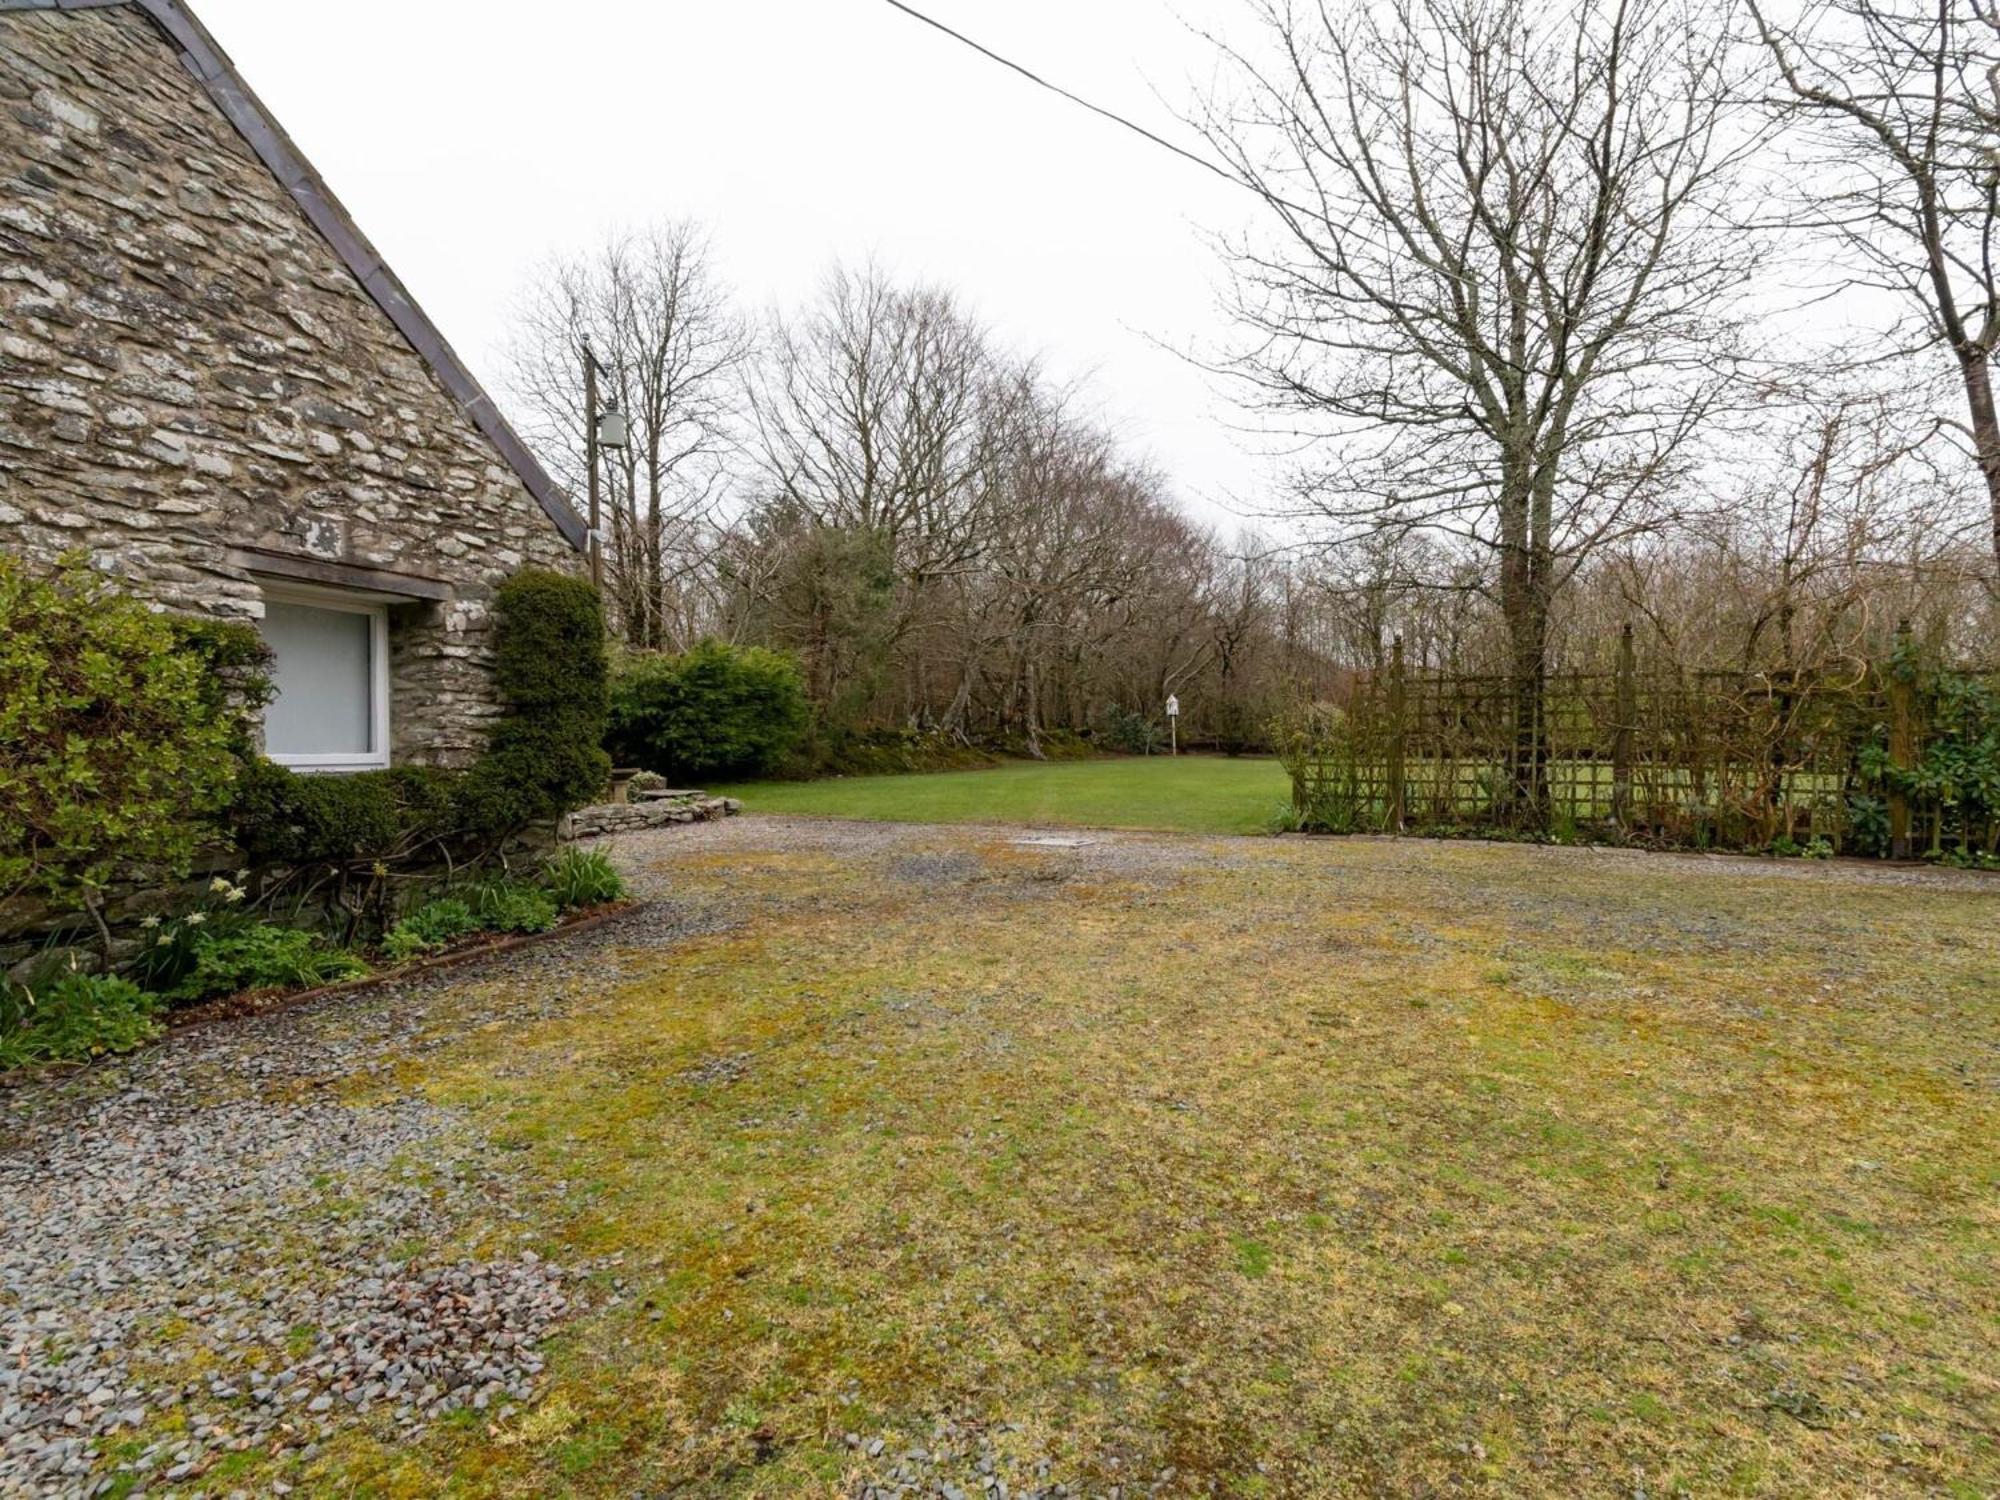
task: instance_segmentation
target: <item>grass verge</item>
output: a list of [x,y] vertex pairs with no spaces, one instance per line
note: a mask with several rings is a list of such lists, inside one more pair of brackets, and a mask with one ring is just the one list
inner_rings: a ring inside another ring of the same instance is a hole
[[1062,763],[1019,762],[982,770],[894,776],[839,778],[808,782],[761,782],[712,789],[743,801],[748,811],[926,823],[1001,822],[1043,826],[1085,826],[1196,833],[1248,834],[1266,831],[1291,798],[1288,777],[1272,759],[1184,756],[1101,759]]

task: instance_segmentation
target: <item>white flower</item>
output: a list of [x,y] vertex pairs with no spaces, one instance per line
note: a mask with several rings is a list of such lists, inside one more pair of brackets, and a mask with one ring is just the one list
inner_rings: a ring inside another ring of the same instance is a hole
[[230,889],[230,882],[222,876],[217,876],[211,882],[209,889],[212,894],[221,894]]
[[188,915],[185,920],[190,925],[199,925],[205,922],[206,918],[205,914],[201,912],[195,912]]
[[225,901],[232,904],[238,903],[245,899],[247,894],[241,886],[232,886],[224,894]]
[[171,934],[164,932],[159,935],[156,942],[156,946],[169,946],[173,940]]
[[159,927],[162,919],[157,915],[149,915],[141,919],[141,928],[152,929]]

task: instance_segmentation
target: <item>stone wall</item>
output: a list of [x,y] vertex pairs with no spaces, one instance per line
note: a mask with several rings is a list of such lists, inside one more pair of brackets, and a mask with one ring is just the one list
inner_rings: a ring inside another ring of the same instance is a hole
[[559,841],[570,842],[724,818],[741,812],[741,803],[735,799],[710,797],[697,793],[681,795],[628,804],[605,804],[577,810],[563,818],[556,827]]
[[437,578],[453,586],[450,601],[396,608],[392,624],[392,720],[397,761],[463,765],[477,753],[493,702],[487,615],[494,585],[525,562],[575,569],[580,561],[541,506],[216,106],[143,12],[122,8],[0,13],[0,548],[43,564],[76,550],[166,608],[243,618],[262,615],[259,585],[229,554],[241,546]]

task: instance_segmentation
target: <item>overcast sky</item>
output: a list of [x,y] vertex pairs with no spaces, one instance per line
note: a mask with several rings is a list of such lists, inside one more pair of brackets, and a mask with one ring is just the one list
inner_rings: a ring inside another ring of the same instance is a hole
[[[875,0],[346,0],[338,7],[255,0],[196,0],[196,10],[428,311],[495,388],[512,304],[535,265],[554,250],[583,248],[614,226],[689,215],[712,226],[726,273],[751,309],[800,301],[832,259],[877,256],[901,274],[951,283],[1010,346],[1044,353],[1059,375],[1090,375],[1102,408],[1133,448],[1154,458],[1196,513],[1233,528],[1218,499],[1258,500],[1262,465],[1242,450],[1207,378],[1155,344],[1215,340],[1218,265],[1202,233],[1242,223],[1255,200],[1025,82]],[[924,0],[923,8],[1074,90],[1164,129],[1211,72],[1209,53],[1179,17],[1216,21],[1235,13],[1234,0]]]

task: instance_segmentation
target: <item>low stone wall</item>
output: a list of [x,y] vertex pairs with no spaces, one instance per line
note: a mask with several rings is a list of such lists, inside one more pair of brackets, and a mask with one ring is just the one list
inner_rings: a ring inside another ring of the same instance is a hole
[[[93,967],[101,957],[101,939],[87,914],[27,894],[0,903],[0,977],[23,983],[41,966],[74,955],[80,964]],[[121,965],[135,958],[150,936],[142,924],[147,917],[167,918],[199,907],[209,894],[209,882],[218,875],[233,876],[238,866],[227,858],[213,857],[199,862],[191,878],[185,881],[126,877],[104,894],[103,910],[113,937],[113,956]]]
[[736,799],[710,797],[697,793],[625,804],[607,804],[581,809],[567,816],[558,827],[558,839],[569,842],[689,823],[716,820],[739,813],[742,805]]

